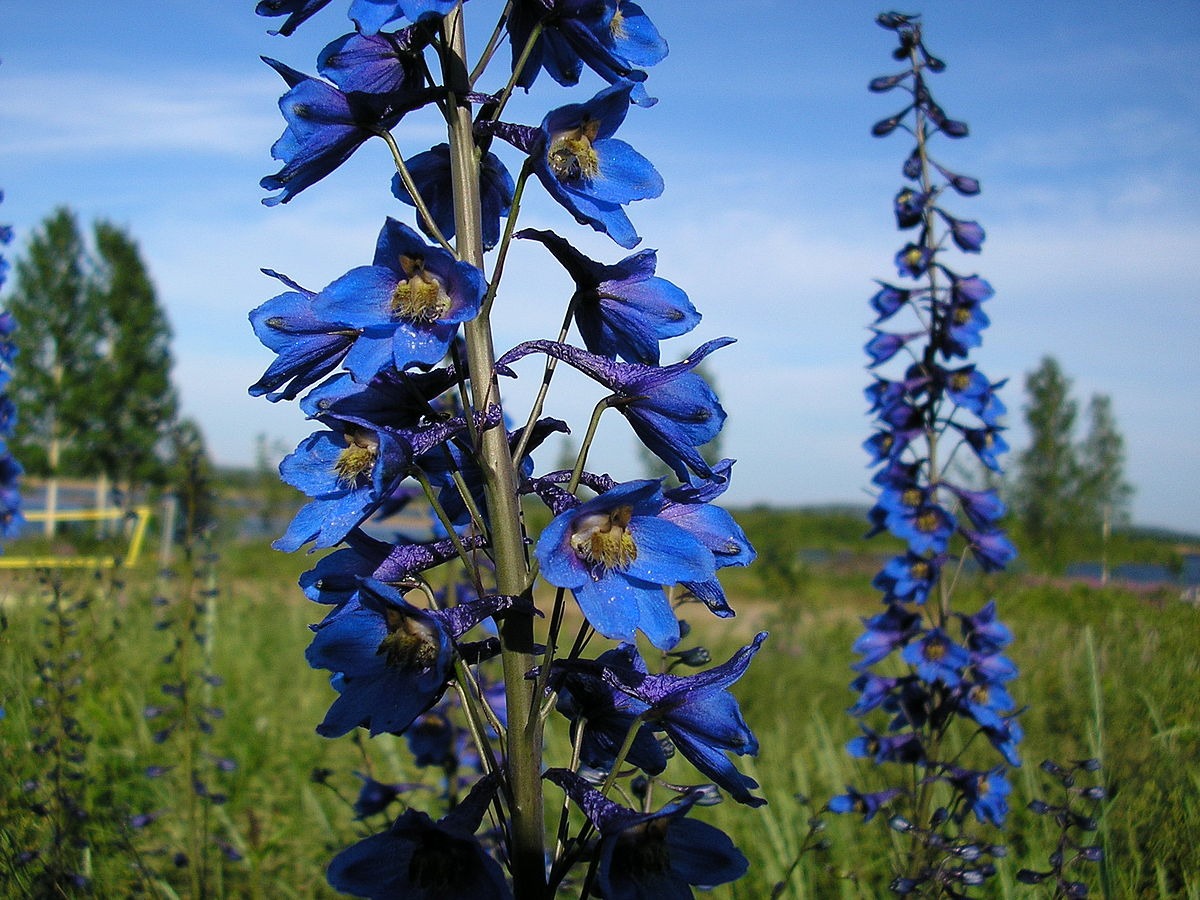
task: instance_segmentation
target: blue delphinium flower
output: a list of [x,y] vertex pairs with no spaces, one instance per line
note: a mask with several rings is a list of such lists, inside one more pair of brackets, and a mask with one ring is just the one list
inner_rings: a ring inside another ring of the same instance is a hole
[[371,734],[404,732],[417,716],[434,705],[448,686],[456,653],[455,640],[484,619],[511,607],[511,597],[490,596],[443,610],[424,610],[407,603],[397,589],[367,578],[351,600],[331,612],[323,621],[313,626],[315,635],[306,655],[311,666],[335,672],[333,683],[339,694],[316,731],[325,737],[337,737],[361,726]]
[[[456,232],[449,145],[443,142],[424,152],[414,155],[405,162],[409,172],[438,229],[446,240],[452,239]],[[501,220],[509,214],[515,188],[513,180],[500,158],[489,151],[484,154],[480,166],[480,191],[482,234],[485,249],[491,249],[500,242]],[[409,205],[416,205],[398,174],[392,178],[392,193],[396,198]],[[429,232],[422,217],[417,223],[428,236]]]
[[659,480],[641,480],[619,485],[595,498],[557,515],[540,535],[535,551],[543,575],[549,583],[572,590],[587,620],[605,637],[632,640],[639,629],[660,649],[669,649],[679,640],[679,624],[662,587],[686,581],[707,581],[716,571],[712,553],[694,536],[661,516],[664,500]]
[[281,281],[291,289],[275,297],[253,310],[249,317],[255,334],[264,345],[278,354],[261,378],[248,390],[252,397],[265,395],[271,401],[294,399],[301,392],[337,367],[358,336],[358,330],[324,320],[314,307],[315,293],[302,287],[287,277],[265,268],[264,273]]
[[366,838],[339,853],[330,864],[327,873],[329,884],[339,891],[373,900],[390,900],[401,897],[417,900],[511,900],[512,894],[499,863],[486,852],[475,834],[498,787],[496,777],[487,777],[479,781],[469,795],[445,817],[435,823],[426,813],[410,808],[397,818],[387,831]]
[[602,677],[615,688],[646,704],[647,708],[641,715],[669,737],[682,756],[739,802],[756,807],[767,802],[750,794],[758,782],[738,771],[726,754],[731,752],[740,755],[757,755],[758,742],[744,720],[737,702],[727,689],[744,674],[767,635],[761,631],[751,644],[740,649],[725,663],[692,675],[646,674],[644,668],[610,665],[603,670]]
[[379,235],[372,265],[356,267],[322,290],[316,302],[329,318],[359,332],[343,364],[359,380],[364,382],[390,367],[403,370],[413,366],[428,368],[438,363],[445,356],[462,323],[476,316],[486,287],[482,273],[476,267],[456,259],[441,247],[430,245],[406,225],[388,217]]
[[352,0],[349,11],[349,16],[355,23],[360,33],[371,36],[376,34],[387,25],[400,20],[415,22],[429,18],[446,16],[457,4],[458,0]]
[[526,51],[535,26],[543,28],[530,49],[524,64],[514,83],[528,89],[543,68],[557,82],[565,86],[575,85],[585,64],[611,84],[624,80],[634,82],[633,102],[645,107],[656,102],[647,96],[641,83],[647,76],[638,68],[656,64],[666,57],[668,50],[666,43],[640,6],[625,0],[514,0],[508,23],[514,69]]
[[[16,421],[15,407],[5,389],[11,377],[11,369],[16,353],[16,346],[11,337],[16,326],[10,313],[0,309],[0,537],[7,538],[15,537],[19,531],[23,520],[19,487],[23,469],[9,451],[6,438],[11,433]],[[0,248],[12,240],[12,229],[6,225],[0,225]],[[8,262],[0,253],[0,287],[7,278]],[[0,202],[4,194],[0,192]]]
[[347,94],[327,82],[308,76],[272,59],[264,58],[287,82],[289,89],[278,102],[288,127],[271,148],[271,157],[285,164],[280,171],[261,180],[260,184],[264,189],[281,193],[262,199],[264,204],[270,206],[289,202],[296,194],[318,182],[341,165],[368,139],[383,130],[391,130],[406,112],[423,104],[425,99],[404,91],[378,96],[358,92]]
[[526,228],[514,237],[535,240],[547,247],[575,282],[574,319],[587,350],[600,355],[648,365],[659,365],[659,341],[687,333],[699,323],[701,317],[682,290],[672,283],[655,275],[657,259],[654,250],[643,250],[612,265],[604,265],[588,258],[554,232]]
[[649,900],[653,898],[689,898],[694,896],[690,886],[709,887],[737,880],[748,871],[748,861],[724,832],[704,822],[686,817],[691,808],[703,795],[702,790],[684,794],[655,812],[636,812],[607,799],[577,774],[563,769],[551,769],[544,777],[563,788],[601,834],[596,853],[596,885],[599,895],[612,900]]
[[[648,710],[647,704],[612,686],[603,677],[604,669],[614,667],[632,669],[648,675],[643,661],[632,644],[623,644],[599,656],[592,665],[584,665],[576,661],[564,666],[559,663],[558,697],[555,708],[570,720],[585,727],[580,746],[580,758],[587,766],[606,772],[611,769],[630,729],[638,718]],[[641,723],[624,761],[652,775],[661,773],[666,768],[667,758],[649,724]]]
[[713,470],[697,449],[717,436],[727,416],[710,386],[692,370],[710,353],[733,342],[732,338],[721,338],[706,343],[681,362],[662,367],[619,362],[564,344],[548,341],[530,341],[520,344],[497,361],[497,372],[512,375],[509,364],[532,353],[541,352],[565,362],[614,391],[611,405],[624,415],[643,444],[671,467],[682,482],[688,480],[688,469],[705,479],[714,477]]
[[329,3],[331,0],[259,0],[255,10],[256,14],[267,17],[289,16],[275,34],[287,36],[292,34],[297,27]]
[[345,94],[360,93],[379,95],[397,95],[421,83],[419,32],[411,28],[392,34],[380,34],[371,36],[355,33],[344,35],[327,45],[318,56],[318,72],[333,83]]
[[851,786],[847,786],[847,793],[830,798],[828,807],[831,811],[839,813],[863,813],[863,821],[868,822],[893,799],[903,792],[897,788],[889,788],[881,791],[864,794],[860,793]]
[[614,84],[586,102],[569,104],[547,113],[529,149],[534,172],[549,194],[581,223],[607,234],[622,247],[633,248],[640,240],[622,206],[632,201],[658,197],[664,188],[662,178],[652,164],[625,142],[613,137],[629,110],[632,82]]
[[[894,58],[910,63],[907,71],[873,80],[871,90],[883,93],[902,86],[912,97],[910,106],[874,126],[876,136],[904,130],[917,140],[901,171],[913,184],[902,188],[893,201],[898,228],[918,231],[894,257],[899,273],[917,282],[912,287],[882,283],[869,302],[876,318],[866,349],[873,380],[866,391],[876,429],[864,445],[879,470],[871,480],[880,490],[869,515],[873,535],[886,530],[905,545],[873,579],[887,610],[864,621],[866,631],[856,642],[853,716],[859,717],[862,734],[847,745],[849,754],[882,765],[907,765],[903,792],[894,786],[873,794],[856,787],[830,802],[830,810],[875,816],[882,796],[905,808],[901,831],[938,853],[893,881],[893,891],[910,894],[928,881],[956,897],[995,874],[995,866],[982,858],[998,852],[990,845],[982,847],[964,831],[964,818],[972,812],[980,823],[1001,825],[1007,812],[1007,766],[1021,764],[1015,747],[1022,737],[1007,685],[1017,670],[999,651],[1012,636],[996,618],[993,603],[971,617],[954,612],[944,573],[969,551],[985,573],[1003,568],[1016,553],[998,523],[1006,511],[995,490],[968,488],[954,482],[951,467],[959,444],[966,444],[986,468],[1000,472],[998,456],[1005,448],[999,421],[1006,411],[997,393],[1005,381],[992,382],[972,362],[948,369],[945,361],[968,358],[990,321],[980,307],[994,292],[982,277],[955,273],[944,261],[947,251],[980,252],[985,234],[979,224],[951,214],[940,205],[947,186],[962,196],[978,193],[978,181],[946,171],[929,158],[929,140],[936,132],[955,138],[967,135],[967,125],[947,116],[931,97],[925,73],[945,68],[923,46],[919,17],[887,12],[877,20],[900,37]],[[966,768],[985,746],[970,735],[982,735],[1007,764],[981,770]],[[900,379],[875,373],[903,350],[910,361]],[[890,324],[906,313],[918,326],[908,332]],[[876,731],[864,719],[887,714],[886,731]],[[971,734],[949,745],[951,727],[966,727]],[[953,617],[962,620],[963,643],[949,634]],[[904,671],[873,671],[888,662]]]

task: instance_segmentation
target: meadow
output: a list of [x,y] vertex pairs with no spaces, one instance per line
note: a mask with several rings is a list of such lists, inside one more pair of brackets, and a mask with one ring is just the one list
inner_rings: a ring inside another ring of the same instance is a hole
[[[351,807],[364,772],[381,781],[426,784],[408,797],[436,812],[441,773],[414,767],[404,738],[326,740],[313,733],[333,696],[325,675],[306,666],[303,653],[321,609],[302,598],[294,580],[311,561],[272,552],[261,542],[226,541],[208,558],[178,562],[170,579],[157,574],[152,560],[120,573],[3,573],[0,643],[0,896],[36,896],[32,873],[54,851],[82,856],[93,896],[330,897],[323,868],[335,850],[385,824],[386,814],[358,822]],[[1009,654],[1022,670],[1015,689],[1026,734],[1005,839],[1010,851],[991,890],[995,896],[1050,896],[1014,881],[1020,867],[1044,868],[1059,833],[1052,820],[1024,810],[1030,799],[1055,797],[1039,762],[1099,758],[1109,795],[1095,839],[1105,847],[1106,864],[1080,871],[1098,897],[1200,897],[1200,611],[1170,593],[1052,582],[1020,574],[963,577],[962,608],[994,596],[1016,635]],[[869,579],[883,547],[851,542],[862,528],[843,517],[798,517],[758,510],[742,517],[761,554],[760,564],[724,578],[738,617],[719,628],[702,608],[684,611],[693,628],[687,643],[707,646],[716,662],[764,628],[771,637],[735,691],[763,749],[757,758],[741,760],[770,803],[759,811],[725,803],[699,811],[730,834],[752,862],[748,877],[712,892],[714,897],[767,898],[780,881],[782,898],[886,896],[892,855],[901,850],[883,815],[864,826],[859,817],[822,814],[828,850],[796,856],[815,812],[848,783],[868,784],[870,776],[843,748],[859,731],[844,709],[851,703],[851,647],[864,617],[880,608]],[[153,714],[181,665],[220,675],[204,686],[207,728],[187,728],[159,744]],[[78,797],[79,844],[56,847],[55,830],[67,834],[47,785],[71,776],[62,793]],[[218,761],[205,791],[227,795],[226,802],[198,804],[181,773],[197,760]],[[74,743],[58,733],[60,755],[45,745],[66,718],[84,738]],[[221,836],[228,853],[205,847],[200,831]],[[813,561],[798,560],[794,546],[814,548]],[[175,768],[152,780],[144,771],[165,764]],[[32,848],[41,848],[40,860],[22,862]],[[189,853],[191,865],[174,864],[179,852]]]

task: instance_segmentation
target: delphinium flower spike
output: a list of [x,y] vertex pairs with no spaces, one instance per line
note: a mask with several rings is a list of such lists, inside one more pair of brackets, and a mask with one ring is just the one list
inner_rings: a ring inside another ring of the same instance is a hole
[[[832,811],[859,814],[869,821],[885,809],[905,811],[892,817],[892,827],[909,840],[909,851],[892,889],[900,894],[924,889],[960,897],[995,874],[990,858],[1003,849],[974,835],[969,818],[981,825],[1003,826],[1008,810],[1008,767],[1021,764],[1016,748],[1021,736],[1008,686],[1017,670],[1001,653],[1013,636],[997,618],[994,602],[971,614],[955,609],[950,577],[971,560],[985,573],[1002,569],[1016,553],[999,524],[1005,509],[993,488],[977,489],[959,482],[948,466],[962,444],[989,470],[998,473],[1002,439],[1000,387],[966,359],[990,322],[981,307],[994,291],[976,274],[963,275],[951,268],[951,250],[979,253],[986,235],[978,223],[953,214],[942,205],[948,190],[967,197],[979,192],[977,180],[951,173],[930,157],[935,137],[965,138],[968,126],[947,116],[932,97],[928,77],[946,66],[926,49],[919,16],[887,12],[877,22],[897,36],[904,71],[872,80],[872,92],[905,92],[909,104],[873,127],[876,137],[902,131],[916,141],[901,170],[908,183],[895,196],[893,206],[898,229],[917,232],[894,256],[901,284],[882,282],[870,302],[875,318],[867,347],[873,379],[866,392],[876,429],[865,445],[875,467],[876,502],[870,513],[873,534],[886,530],[903,542],[904,550],[884,565],[872,584],[882,593],[884,611],[863,621],[867,629],[855,644],[858,700],[849,711],[861,721],[862,735],[849,743],[848,752],[892,772],[881,791],[852,786],[829,804]],[[952,728],[964,729],[964,737],[948,738]],[[878,730],[865,722],[883,719]]]
[[[0,309],[0,539],[9,539],[16,536],[22,524],[21,505],[19,486],[23,469],[11,453],[6,438],[11,434],[16,422],[15,406],[8,396],[6,388],[11,377],[16,350],[12,335],[15,324],[12,317],[7,311]],[[6,225],[0,225],[0,249],[12,240],[12,229]],[[0,288],[7,278],[8,262],[0,252]],[[0,191],[0,202],[4,195]]]
[[[627,117],[651,105],[645,69],[665,57],[668,46],[640,5],[627,1],[519,0],[504,5],[477,59],[468,58],[466,18],[490,7],[443,0],[351,0],[340,4],[355,30],[329,42],[317,57],[318,78],[269,59],[288,87],[279,105],[287,126],[271,152],[283,167],[260,182],[277,206],[329,177],[371,137],[385,142],[394,168],[381,183],[400,202],[380,232],[372,259],[314,290],[267,269],[286,288],[250,313],[251,327],[276,357],[249,392],[272,401],[294,400],[318,428],[280,466],[281,477],[309,497],[275,547],[330,551],[299,579],[302,590],[325,611],[306,654],[310,666],[329,671],[332,698],[318,734],[388,741],[398,735],[417,768],[440,773],[440,790],[421,797],[363,767],[357,799],[344,804],[361,821],[381,817],[397,800],[409,807],[389,827],[336,854],[326,874],[333,888],[363,897],[550,897],[586,862],[585,891],[606,896],[690,895],[692,886],[729,882],[746,872],[746,860],[722,833],[686,814],[727,794],[751,808],[766,802],[730,758],[759,748],[732,692],[766,635],[717,666],[704,646],[686,645],[685,607],[703,604],[719,621],[734,616],[717,570],[751,563],[755,554],[740,526],[716,502],[728,486],[733,460],[708,463],[698,449],[717,437],[727,416],[711,386],[693,369],[730,338],[709,340],[681,362],[660,366],[660,343],[695,330],[701,319],[683,289],[660,274],[656,251],[643,250],[613,262],[591,259],[554,231],[516,228],[523,189],[536,181],[576,220],[630,249],[640,241],[624,207],[663,192],[655,166],[617,135]],[[497,352],[492,320],[510,300],[501,289],[505,258],[518,248],[566,270],[575,287],[546,312],[549,331]],[[607,387],[572,468],[539,472],[534,459],[544,441],[570,428],[542,411],[560,361]],[[669,465],[679,481],[614,478],[589,459],[594,425],[610,406],[627,419],[637,439]],[[505,117],[514,89],[532,87],[542,69],[563,87],[581,85],[583,101],[557,102],[533,125]],[[506,407],[499,376],[516,377],[511,365],[535,352],[546,358],[542,389],[524,417]],[[330,3],[262,0],[258,14],[286,18],[277,33],[290,34]],[[380,519],[425,500],[429,531],[385,538]],[[543,781],[543,739],[549,734],[568,741],[572,768]],[[555,846],[546,847],[546,785],[563,788]],[[526,533],[525,497],[544,502],[553,516],[540,535]],[[674,754],[698,771],[704,783],[684,787],[663,777]],[[428,145],[408,123],[442,119],[447,139]],[[608,798],[613,791],[642,799],[642,810],[629,809]],[[632,643],[640,631],[657,652],[644,660]],[[444,815],[415,808],[435,793]],[[568,814],[571,800],[584,809],[586,823]],[[627,643],[593,651],[604,639]]]

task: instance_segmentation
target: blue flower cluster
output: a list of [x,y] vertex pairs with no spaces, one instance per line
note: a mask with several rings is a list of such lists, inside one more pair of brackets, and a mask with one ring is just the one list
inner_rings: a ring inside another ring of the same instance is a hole
[[[11,378],[13,361],[17,351],[12,335],[15,324],[11,315],[7,311],[0,309],[0,538],[11,539],[19,532],[22,522],[19,482],[24,470],[10,452],[6,439],[12,432],[16,422],[16,411],[15,406],[5,390]],[[6,225],[0,225],[0,247],[9,243],[12,237],[12,229]],[[5,283],[9,266],[8,261],[0,253],[0,288]]]
[[[870,302],[875,315],[867,350],[874,379],[865,392],[876,427],[865,446],[877,471],[872,480],[878,491],[870,516],[873,534],[887,532],[903,541],[906,549],[887,562],[872,582],[882,595],[884,611],[865,620],[865,631],[855,644],[858,700],[849,712],[861,720],[862,734],[847,747],[851,755],[878,764],[903,764],[918,773],[899,788],[864,794],[853,788],[830,803],[832,810],[874,816],[883,806],[905,804],[915,812],[902,830],[931,844],[962,839],[965,818],[971,813],[981,823],[1003,825],[1008,809],[1007,767],[1021,764],[1016,748],[1022,736],[1007,685],[1018,673],[1002,651],[1012,638],[990,602],[971,615],[952,610],[952,576],[972,561],[986,573],[1002,569],[1016,554],[999,523],[1006,510],[993,487],[978,489],[960,483],[952,473],[972,453],[987,473],[1000,473],[998,458],[1004,449],[1000,387],[967,360],[989,322],[982,306],[994,293],[985,279],[953,270],[946,261],[952,247],[969,254],[979,253],[985,233],[978,223],[958,218],[942,206],[947,195],[973,196],[981,190],[976,179],[948,171],[928,154],[933,137],[963,138],[968,126],[948,117],[929,92],[928,77],[946,66],[925,47],[918,17],[887,12],[877,22],[899,38],[894,57],[907,63],[905,71],[872,80],[872,92],[905,91],[912,101],[900,112],[875,124],[875,136],[905,130],[916,141],[902,168],[908,182],[894,198],[897,227],[915,234],[894,257],[902,283],[882,282]],[[916,867],[901,884],[907,891],[934,877],[960,889],[991,873],[990,862],[937,867],[936,850],[915,854]],[[973,769],[946,737],[954,722],[964,722],[999,754],[995,764]],[[883,727],[876,731],[866,720],[882,714]]]
[[[275,546],[283,551],[331,549],[299,582],[308,598],[329,608],[306,653],[310,666],[328,671],[335,696],[317,732],[332,739],[353,732],[406,736],[416,766],[441,767],[449,810],[441,819],[410,807],[388,827],[336,855],[327,874],[333,887],[362,897],[549,897],[579,862],[602,896],[691,896],[691,888],[740,878],[749,864],[723,832],[687,817],[693,806],[728,795],[751,808],[765,803],[732,759],[759,749],[731,690],[767,637],[762,633],[725,663],[683,676],[670,670],[708,664],[704,648],[676,649],[688,632],[680,604],[701,604],[719,618],[733,616],[716,570],[750,564],[755,552],[730,514],[714,504],[729,485],[733,460],[711,463],[700,451],[721,431],[726,411],[695,367],[732,339],[711,339],[678,363],[661,364],[660,342],[692,332],[702,318],[681,288],[658,274],[655,250],[642,250],[610,264],[590,259],[553,230],[515,229],[526,184],[538,184],[575,220],[630,250],[641,242],[625,207],[663,192],[663,181],[649,160],[616,135],[632,109],[651,106],[644,68],[665,58],[667,45],[640,6],[627,0],[513,0],[477,61],[468,64],[461,4],[439,0],[352,0],[348,11],[355,28],[322,49],[314,77],[267,59],[288,87],[279,104],[287,126],[270,151],[283,167],[262,180],[269,206],[288,202],[329,175],[372,137],[385,141],[395,165],[389,189],[416,226],[388,217],[369,260],[314,291],[268,269],[285,289],[249,314],[254,333],[276,356],[249,392],[272,401],[293,400],[319,428],[280,464],[280,477],[309,498]],[[571,470],[538,472],[531,456],[546,438],[569,427],[541,413],[558,362],[608,390],[592,419],[613,408],[678,478],[619,481],[588,466],[591,428]],[[575,286],[561,301],[564,322],[555,339],[528,339],[497,356],[492,347],[491,312],[504,304],[498,285],[509,250],[540,244]],[[587,69],[604,84],[590,99],[551,109],[536,126],[503,119],[511,91],[531,87],[542,70],[563,87],[579,84]],[[535,353],[545,358],[544,388],[522,427],[512,428],[498,382]],[[555,784],[584,814],[574,837],[564,804],[556,852],[543,849],[542,785]],[[381,539],[377,522],[421,496],[433,512],[431,535]],[[286,18],[278,33],[291,34],[330,0],[261,0],[258,14]],[[361,818],[384,813],[406,788],[365,775],[355,810]],[[444,119],[448,140],[410,154],[400,124],[417,115]],[[574,742],[576,766],[542,772],[542,731],[556,727]],[[506,36],[513,52],[499,92],[477,88]],[[543,501],[553,518],[538,536],[526,535],[520,497]],[[676,753],[698,770],[705,783],[688,787],[661,778]],[[637,809],[608,798],[616,780],[642,778]],[[584,653],[597,634],[620,644],[590,658]],[[498,655],[505,671],[502,683],[481,667]],[[658,652],[644,659],[636,644],[640,632]],[[554,601],[548,617],[537,607],[541,592]],[[500,827],[478,834],[490,809]],[[511,171],[499,152],[518,158]]]

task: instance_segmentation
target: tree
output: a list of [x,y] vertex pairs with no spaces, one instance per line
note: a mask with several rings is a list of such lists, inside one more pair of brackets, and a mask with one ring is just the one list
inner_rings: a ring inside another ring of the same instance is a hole
[[85,245],[73,212],[59,207],[31,237],[26,253],[15,261],[15,289],[8,307],[18,327],[13,336],[19,353],[12,384],[12,396],[18,408],[18,427],[13,438],[18,453],[28,471],[38,475],[55,475],[62,461],[63,443],[71,441],[87,428],[90,380],[95,364],[95,315],[89,303]]
[[1025,377],[1025,389],[1028,400],[1023,412],[1030,435],[1030,445],[1019,455],[1013,505],[1023,526],[1028,549],[1054,567],[1061,563],[1065,537],[1078,526],[1080,509],[1078,490],[1080,466],[1073,437],[1078,405],[1070,396],[1071,383],[1053,357],[1044,357],[1036,369]]
[[1102,579],[1107,580],[1107,544],[1112,526],[1126,524],[1129,518],[1129,506],[1134,489],[1124,478],[1125,449],[1123,437],[1117,427],[1110,396],[1099,394],[1091,397],[1088,408],[1088,431],[1080,447],[1080,498],[1084,511],[1085,521],[1093,535],[1100,533],[1102,555]]
[[[16,452],[28,472],[48,477],[46,507],[51,514],[57,507],[57,477],[64,466],[69,469],[85,464],[87,459],[72,451],[75,440],[86,431],[89,421],[90,377],[95,364],[95,317],[89,301],[84,242],[74,214],[64,207],[56,210],[32,236],[26,254],[16,261],[15,289],[8,306],[17,326],[14,337],[20,361],[14,371],[11,395],[19,413],[13,439]],[[46,522],[46,534],[53,534],[53,516]]]
[[88,250],[73,212],[64,207],[55,210],[32,236],[25,254],[16,262],[16,284],[9,308],[18,327],[15,336],[20,355],[11,392],[19,412],[14,445],[30,473],[48,477],[47,509],[55,509],[57,477],[63,473],[110,478],[126,488],[145,482],[161,483],[166,477],[164,457],[177,406],[170,380],[169,328],[135,241],[119,228],[103,221],[94,225],[95,251]]
[[170,347],[171,331],[135,241],[126,233],[111,223],[100,221],[94,225],[95,253],[89,299],[97,321],[97,361],[93,376],[92,415],[96,427],[89,431],[87,448],[104,474],[126,489],[137,483],[160,483],[166,478],[165,444],[177,416],[177,400],[170,378],[171,361]]

